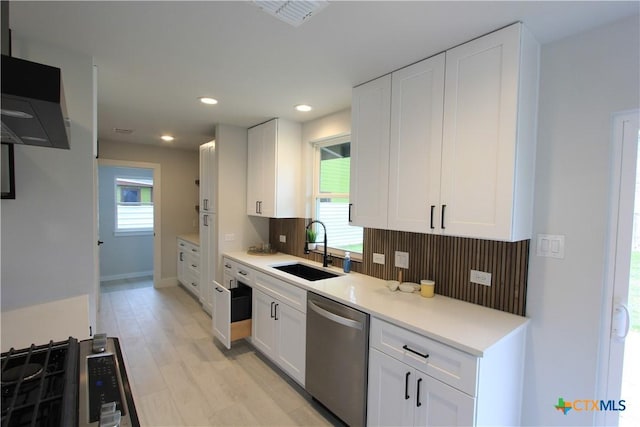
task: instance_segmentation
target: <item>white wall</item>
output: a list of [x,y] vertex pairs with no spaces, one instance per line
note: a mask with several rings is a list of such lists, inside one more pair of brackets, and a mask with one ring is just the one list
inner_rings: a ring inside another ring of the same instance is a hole
[[[535,204],[527,300],[527,316],[531,318],[527,347],[527,359],[523,408],[523,425],[592,425],[594,412],[570,411],[566,416],[553,408],[560,396],[567,400],[608,398],[597,394],[597,377],[602,294],[603,288],[608,206],[610,189],[611,113],[640,106],[639,93],[640,60],[638,16],[631,18],[547,45],[542,47]],[[566,235],[565,260],[536,257],[535,234],[548,234]]]
[[221,257],[225,252],[240,251],[258,243],[268,242],[269,234],[269,219],[246,215],[247,162],[247,144],[248,136],[247,129],[225,125],[217,125],[216,130],[216,165],[218,181],[217,203],[218,247],[219,257],[215,280],[222,282],[223,269],[221,265]]
[[154,146],[144,144],[124,143],[100,140],[100,159],[120,160],[161,164],[161,232],[162,237],[160,286],[176,285],[177,267],[177,246],[176,239],[178,235],[198,233],[198,214],[195,208],[199,199],[199,189],[195,182],[199,175],[199,155],[197,150],[187,150]]
[[304,206],[301,212],[305,212],[306,218],[310,218],[314,215],[313,210],[313,181],[314,159],[314,150],[311,142],[338,135],[350,134],[351,130],[351,109],[349,108],[302,124],[302,157],[304,186],[303,184],[304,196],[303,200]]
[[133,277],[139,277],[153,274],[153,235],[115,235],[116,221],[116,202],[115,181],[116,177],[153,179],[153,169],[118,167],[102,165],[99,168],[99,220],[100,240],[104,242],[100,249],[100,280],[110,280]]
[[[94,106],[92,57],[63,50],[43,43],[21,38],[19,34],[13,33],[13,55],[61,68],[68,112],[71,121],[70,136],[70,150],[65,150],[27,146],[15,146],[16,200],[2,200],[1,242],[2,348],[13,345],[11,337],[39,337],[33,328],[40,327],[45,329],[51,339],[65,339],[72,333],[57,317],[45,317],[45,310],[35,310],[34,325],[22,325],[8,320],[21,316],[15,311],[38,305],[78,297],[87,303],[95,287],[95,265],[96,237],[94,232],[93,183],[93,116]],[[71,319],[85,334],[76,338],[88,337],[90,320],[87,311],[83,309],[72,313],[83,313]]]

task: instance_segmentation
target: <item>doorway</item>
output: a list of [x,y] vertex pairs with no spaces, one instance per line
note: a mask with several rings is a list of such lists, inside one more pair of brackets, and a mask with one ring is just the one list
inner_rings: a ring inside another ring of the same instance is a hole
[[596,421],[598,425],[618,425],[622,427],[640,426],[640,411],[636,404],[640,399],[640,375],[636,364],[640,357],[640,187],[639,118],[640,111],[636,110],[615,115],[613,123],[612,188],[611,212],[610,217],[607,273],[603,304],[602,353],[601,351],[600,390],[603,398],[614,401],[618,410],[598,412]]
[[99,262],[101,291],[130,286],[157,286],[161,270],[160,196],[161,192],[160,164],[98,159],[98,216],[100,248],[99,253]]

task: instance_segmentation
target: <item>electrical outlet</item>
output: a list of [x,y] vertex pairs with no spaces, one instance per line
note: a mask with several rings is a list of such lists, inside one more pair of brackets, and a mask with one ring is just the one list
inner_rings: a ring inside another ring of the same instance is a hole
[[229,234],[225,234],[224,237],[225,241],[234,241],[235,239],[235,235],[232,233],[227,233]]
[[282,243],[286,243],[286,235],[279,235],[279,242]]
[[409,253],[407,252],[395,251],[395,267],[408,269],[409,267]]
[[491,278],[492,274],[491,273],[474,270],[470,270],[470,281],[473,283],[479,284],[487,286],[491,286]]
[[385,255],[383,254],[377,253],[373,253],[373,263],[378,264],[380,264],[384,265],[385,263]]

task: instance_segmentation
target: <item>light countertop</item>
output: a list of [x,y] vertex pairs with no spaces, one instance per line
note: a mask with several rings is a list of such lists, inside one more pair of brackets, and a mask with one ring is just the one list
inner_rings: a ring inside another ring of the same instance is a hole
[[201,245],[200,244],[200,241],[199,234],[195,233],[191,233],[193,234],[186,234],[178,235],[177,238],[180,239],[184,240],[188,242],[197,246]]
[[307,290],[312,291],[408,329],[473,355],[480,357],[496,343],[527,324],[528,319],[519,316],[446,297],[437,294],[432,298],[421,297],[419,292],[407,293],[398,291],[392,292],[386,286],[386,281],[354,272],[345,275],[339,267],[328,268],[343,276],[313,282],[276,270],[271,266],[299,262],[322,268],[321,264],[290,255],[278,254],[267,256],[250,255],[245,252],[234,252],[223,255],[247,266],[285,281]]

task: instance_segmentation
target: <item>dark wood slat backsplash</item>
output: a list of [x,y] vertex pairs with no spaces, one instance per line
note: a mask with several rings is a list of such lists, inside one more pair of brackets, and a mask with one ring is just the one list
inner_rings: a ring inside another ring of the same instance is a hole
[[[403,269],[403,281],[418,282],[422,279],[431,279],[436,281],[436,293],[469,302],[523,316],[526,308],[526,292],[530,241],[504,242],[375,229],[365,229],[363,263],[352,261],[352,270],[383,279],[397,279],[399,270],[393,266],[395,251],[409,252],[409,269]],[[270,219],[270,244],[282,252],[321,262],[323,256],[318,253],[304,255],[305,224],[309,221],[301,218]],[[472,283],[469,278],[471,269],[492,273],[492,283],[490,287]],[[385,265],[374,264],[372,260],[373,252],[385,255]],[[279,243],[279,235],[287,235],[287,243]],[[342,260],[334,257],[334,265],[342,267]]]

